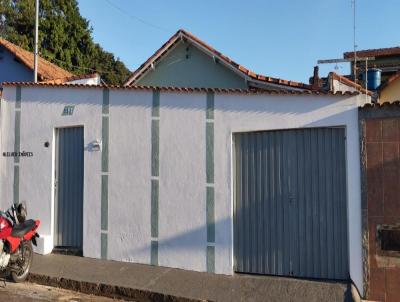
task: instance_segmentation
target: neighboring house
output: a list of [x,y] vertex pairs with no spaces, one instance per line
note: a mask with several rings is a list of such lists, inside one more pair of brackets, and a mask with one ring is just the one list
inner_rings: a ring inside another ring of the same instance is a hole
[[302,83],[275,78],[263,75],[257,74],[240,65],[216,50],[187,31],[181,29],[174,35],[129,77],[123,86],[138,85],[183,87],[224,88],[238,88],[242,89],[253,88],[272,89],[301,90],[310,89],[309,85]]
[[400,71],[397,72],[397,73],[392,76],[379,87],[379,101],[380,103],[389,102],[391,103],[396,101],[400,101]]
[[[33,81],[34,57],[33,53],[26,50],[0,37],[0,87],[2,82],[26,82]],[[100,84],[100,79],[98,74],[84,75],[75,75],[40,57],[38,59],[38,81],[55,81],[65,83],[75,83],[77,82],[83,84]]]
[[[400,68],[400,47],[393,47],[389,48],[383,48],[375,49],[361,50],[357,51],[357,72],[358,74],[357,79],[357,83],[363,83],[363,74],[365,71],[366,64],[365,57],[375,57],[375,60],[369,60],[367,64],[368,68],[379,68],[382,72],[381,77],[381,81],[384,82],[396,73]],[[342,55],[346,59],[354,59],[354,52],[346,52]],[[354,80],[354,61],[351,65],[351,75]]]
[[[12,201],[26,200],[31,216],[41,220],[37,252],[48,253],[56,246],[82,249],[83,256],[156,265],[231,275],[236,272],[308,278],[352,280],[359,290],[363,291],[362,235],[358,105],[364,104],[365,98],[357,92],[288,91],[251,89],[145,87],[141,86],[117,87],[37,83],[8,83],[3,87],[1,130],[4,155],[0,159],[0,208],[4,208]],[[25,151],[17,162],[10,153],[14,151]],[[14,138],[22,138],[17,146]]]
[[351,80],[346,76],[340,75],[334,72],[330,72],[327,77],[319,78],[318,71],[319,70],[318,66],[314,66],[314,74],[309,81],[314,91],[330,92],[334,93],[339,92],[353,92],[357,91],[367,96],[368,103],[371,99],[373,93],[365,88],[359,84],[357,84]]
[[51,80],[41,81],[41,83],[54,84],[72,84],[93,85],[98,85],[101,83],[101,79],[99,74],[98,73],[94,73],[92,74],[78,75],[74,75],[69,77],[53,79]]

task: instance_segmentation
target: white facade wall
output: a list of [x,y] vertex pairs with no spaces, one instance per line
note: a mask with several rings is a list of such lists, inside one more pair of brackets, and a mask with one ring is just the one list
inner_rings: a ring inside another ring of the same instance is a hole
[[[151,179],[159,180],[158,265],[201,271],[206,271],[207,224],[206,216],[206,93],[160,92],[160,117],[152,118],[153,91],[127,90],[110,90],[109,131],[108,243],[108,259],[150,264],[151,254],[151,188]],[[357,106],[365,99],[361,96],[270,95],[229,94],[215,94],[214,130],[215,244],[215,273],[233,274],[233,240],[232,133],[237,132],[327,126],[345,126],[347,130],[347,173],[350,276],[362,292],[361,201],[358,120]],[[22,87],[21,124],[21,150],[34,152],[33,158],[21,158],[20,169],[20,199],[28,201],[29,216],[43,220],[39,232],[46,236],[38,252],[48,252],[52,247],[54,208],[52,175],[54,167],[54,128],[83,124],[85,145],[102,137],[102,88]],[[84,159],[84,237],[83,248],[84,256],[99,258],[101,253],[100,237],[101,231],[101,152],[91,152],[86,149]],[[14,150],[14,119],[15,87],[4,87],[1,117],[1,152]],[[0,207],[6,208],[13,199],[13,158],[1,157]],[[151,131],[152,119],[159,120],[159,177],[155,178],[151,175]],[[64,105],[75,105],[74,115],[70,116],[61,116]],[[50,141],[50,148],[46,149],[43,145],[45,141]]]

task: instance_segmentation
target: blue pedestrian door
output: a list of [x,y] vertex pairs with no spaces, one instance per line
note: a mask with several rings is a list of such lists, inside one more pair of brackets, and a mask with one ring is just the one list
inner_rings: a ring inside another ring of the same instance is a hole
[[56,131],[56,158],[55,181],[55,234],[54,238],[56,247],[70,248],[82,250],[83,224],[83,186],[84,164],[84,135],[83,127],[70,127],[68,128],[58,128]]

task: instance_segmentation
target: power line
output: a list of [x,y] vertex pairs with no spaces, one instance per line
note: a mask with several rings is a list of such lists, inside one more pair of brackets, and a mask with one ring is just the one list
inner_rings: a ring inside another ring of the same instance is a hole
[[166,28],[164,28],[140,18],[129,13],[127,11],[116,5],[112,2],[109,0],[105,0],[108,4],[117,10],[121,13],[136,21],[141,22],[141,23],[146,25],[160,30],[165,32],[169,32],[170,31]]

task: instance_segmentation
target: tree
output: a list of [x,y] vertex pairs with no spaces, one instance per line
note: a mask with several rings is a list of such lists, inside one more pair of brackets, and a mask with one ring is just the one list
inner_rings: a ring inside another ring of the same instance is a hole
[[[39,52],[42,57],[63,68],[75,74],[83,74],[98,72],[106,83],[111,84],[122,84],[129,76],[130,72],[124,64],[117,58],[113,54],[106,51],[98,44],[93,41],[92,34],[92,29],[88,21],[80,15],[77,0],[40,0],[39,22]],[[25,49],[33,51],[34,47],[35,0],[0,0],[0,35],[11,42]]]

